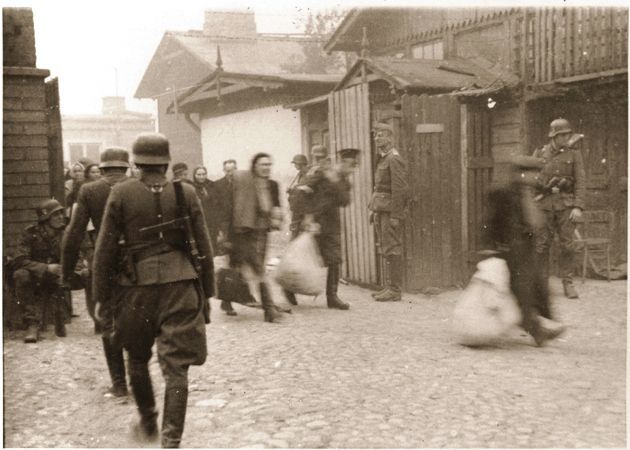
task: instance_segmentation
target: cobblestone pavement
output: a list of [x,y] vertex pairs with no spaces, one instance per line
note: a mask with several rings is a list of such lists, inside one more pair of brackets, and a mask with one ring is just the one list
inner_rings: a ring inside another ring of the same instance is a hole
[[[213,300],[212,324],[208,326],[209,359],[204,366],[191,368],[191,391],[183,445],[187,447],[340,447],[344,448],[441,447],[626,447],[626,282],[587,281],[586,285],[577,284],[582,298],[572,301],[559,296],[560,284],[555,278],[552,282],[556,315],[570,327],[565,335],[543,348],[533,347],[529,338],[517,332],[498,348],[472,349],[454,344],[450,330],[450,316],[459,291],[448,291],[436,296],[406,295],[401,303],[382,304],[372,301],[367,290],[343,285],[340,296],[352,304],[350,311],[332,311],[325,308],[325,300],[302,297],[285,324],[264,324],[261,310],[237,307],[238,317],[226,317]],[[28,346],[20,340],[21,334],[4,334],[4,444],[9,447],[136,447],[129,434],[130,423],[137,418],[132,399],[119,401],[103,396],[109,382],[99,340],[92,330],[80,297],[75,293],[75,308],[82,314],[70,324],[68,338],[58,339],[49,331],[41,342]],[[151,368],[161,407],[163,383],[154,357]]]

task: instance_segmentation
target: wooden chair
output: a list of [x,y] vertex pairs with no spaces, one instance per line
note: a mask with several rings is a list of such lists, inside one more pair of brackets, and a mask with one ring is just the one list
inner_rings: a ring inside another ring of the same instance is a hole
[[583,253],[582,264],[582,283],[584,283],[586,274],[587,266],[590,263],[595,272],[599,272],[599,266],[594,257],[597,256],[605,257],[608,281],[610,281],[611,268],[610,263],[611,228],[613,220],[613,215],[610,211],[598,210],[593,210],[589,211],[583,211],[582,218],[578,223],[575,230],[575,242],[577,251],[581,249]]

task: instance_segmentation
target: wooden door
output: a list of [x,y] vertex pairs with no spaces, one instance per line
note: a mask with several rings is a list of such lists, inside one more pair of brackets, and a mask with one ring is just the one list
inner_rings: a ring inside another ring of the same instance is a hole
[[430,286],[446,287],[460,284],[462,280],[463,257],[462,248],[462,198],[460,136],[460,105],[452,96],[417,96],[403,95],[402,100],[401,141],[404,155],[408,162],[410,195],[409,210],[405,236],[406,288],[411,291],[423,289]]
[[342,210],[342,248],[344,259],[342,270],[343,277],[356,283],[370,285],[378,283],[376,264],[375,240],[373,227],[369,222],[369,212],[367,207],[372,191],[372,164],[370,130],[370,111],[367,84],[360,84],[338,91],[332,92],[329,97],[329,106],[330,152],[334,159],[337,150],[346,147],[361,149],[361,162],[359,170],[352,176],[351,204]]

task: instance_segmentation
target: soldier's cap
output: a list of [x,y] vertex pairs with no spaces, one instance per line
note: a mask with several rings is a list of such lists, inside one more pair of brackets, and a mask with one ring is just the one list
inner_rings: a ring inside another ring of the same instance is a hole
[[393,126],[387,123],[383,122],[375,122],[372,127],[373,128],[375,132],[385,130],[383,131],[388,131],[393,134],[394,130]]
[[325,146],[321,145],[314,145],[311,149],[311,153],[313,157],[326,157],[328,154],[328,150]]
[[187,164],[182,162],[178,162],[178,163],[173,164],[172,168],[172,172],[175,173],[185,170],[188,170],[188,168]]
[[38,222],[44,222],[50,218],[55,212],[63,210],[64,208],[56,199],[53,198],[44,200],[40,203],[36,209],[36,213],[38,218]]
[[294,164],[308,164],[308,161],[305,155],[301,154],[298,154],[294,156],[291,162]]
[[106,168],[113,167],[128,168],[130,167],[129,160],[129,154],[127,150],[121,147],[108,147],[101,153],[100,158],[99,168]]
[[522,155],[512,155],[508,160],[511,166],[515,170],[540,170],[543,168],[544,162],[541,158],[537,158],[532,156]]
[[360,149],[354,148],[343,148],[337,151],[337,153],[338,157],[342,159],[347,158],[356,158],[360,155],[361,151]]
[[171,159],[168,140],[163,134],[152,132],[148,132],[146,133],[141,133],[136,139],[133,144],[132,150],[133,156],[133,160],[135,164],[150,165],[164,165],[169,163]]

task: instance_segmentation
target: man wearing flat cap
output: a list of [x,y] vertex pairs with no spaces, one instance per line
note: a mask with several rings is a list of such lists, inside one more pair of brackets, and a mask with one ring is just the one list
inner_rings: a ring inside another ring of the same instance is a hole
[[[154,342],[165,385],[161,441],[162,447],[179,447],[183,433],[188,397],[188,372],[190,365],[203,365],[207,356],[205,322],[209,322],[208,300],[214,293],[213,254],[200,200],[190,184],[167,181],[166,174],[170,158],[169,141],[160,133],[142,133],[133,144],[134,163],[140,170],[140,178],[116,184],[108,198],[95,248],[93,288],[95,298],[100,306],[96,313],[107,323],[114,321],[114,338],[128,353],[128,370],[132,391],[141,419],[133,428],[136,439],[153,441],[158,439],[157,410],[149,366]],[[113,284],[113,295],[107,294]]]
[[[302,185],[297,188],[303,192],[303,211],[305,215],[305,225],[316,222],[319,226],[319,233],[316,237],[321,256],[327,268],[326,295],[328,309],[348,310],[350,305],[338,298],[338,287],[342,260],[341,249],[341,231],[340,208],[347,206],[350,202],[351,184],[349,179],[351,174],[359,164],[360,150],[345,148],[338,151],[338,163],[334,168],[327,164],[319,166],[319,170],[310,174]],[[293,301],[296,301],[293,293],[287,293],[293,296]],[[320,157],[327,157],[327,152]]]
[[559,237],[560,250],[559,259],[559,268],[565,295],[569,298],[578,298],[578,294],[573,284],[572,275],[574,265],[575,253],[573,239],[576,222],[580,220],[585,204],[585,195],[586,191],[584,163],[580,150],[575,148],[573,141],[578,141],[584,135],[574,134],[569,122],[565,119],[559,118],[551,121],[549,133],[550,142],[541,148],[536,150],[533,156],[543,159],[543,167],[540,173],[540,180],[537,197],[539,206],[546,216],[546,225],[538,234],[537,250],[547,278],[549,270],[549,250],[555,234]]
[[181,180],[187,182],[189,182],[188,175],[188,167],[186,163],[182,162],[178,162],[178,163],[173,164],[172,169],[173,177],[173,181],[177,180]]
[[[128,179],[126,173],[130,166],[128,153],[124,148],[112,147],[104,150],[101,154],[99,167],[102,173],[102,177],[95,181],[82,185],[79,191],[78,198],[70,222],[63,239],[61,261],[63,278],[66,283],[72,275],[79,256],[80,247],[88,225],[91,220],[95,230],[89,231],[89,237],[94,244],[101,225],[106,203],[113,186]],[[102,337],[103,348],[112,383],[110,393],[116,397],[127,396],[127,389],[124,360],[122,348],[114,346],[109,337],[113,323],[103,325],[107,330]],[[91,272],[86,279],[86,300],[88,312],[95,323],[95,330],[100,332],[100,325],[95,316],[95,306],[91,290]],[[92,272],[92,261],[88,261],[88,268]]]
[[394,138],[393,127],[387,123],[379,122],[374,125],[374,142],[380,158],[377,164],[374,179],[374,190],[368,208],[372,213],[372,218],[376,233],[378,250],[381,256],[385,260],[383,277],[384,285],[383,289],[372,295],[377,302],[401,301],[403,267],[402,258],[403,253],[402,246],[403,224],[406,212],[408,189],[406,163],[394,146]]

